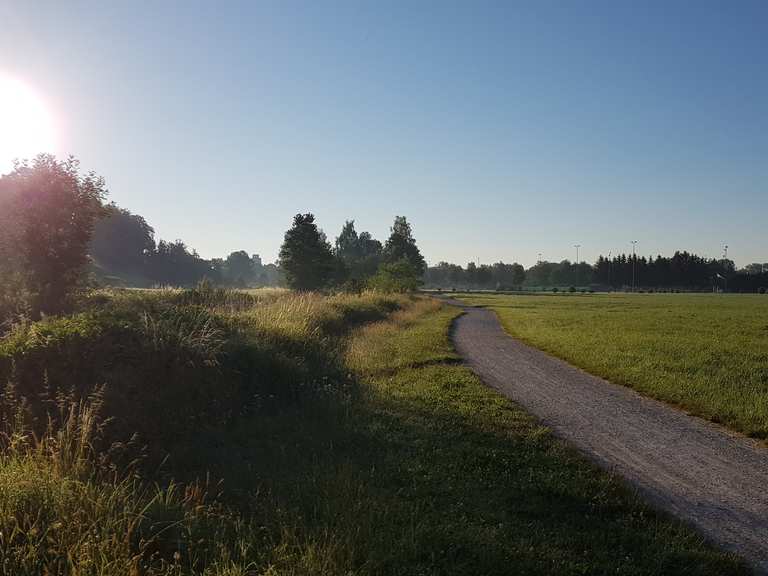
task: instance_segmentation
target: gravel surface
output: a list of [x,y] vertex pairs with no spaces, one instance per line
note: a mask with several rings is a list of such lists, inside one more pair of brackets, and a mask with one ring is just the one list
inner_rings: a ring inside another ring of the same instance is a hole
[[452,331],[455,347],[468,364],[485,382],[522,406],[558,435],[588,455],[599,464],[626,478],[656,507],[663,509],[692,524],[709,540],[744,557],[761,574],[768,574],[768,450],[765,446],[654,400],[640,396],[629,388],[612,384],[518,341],[504,332],[494,312],[446,299],[449,303],[464,307],[466,313],[456,320]]

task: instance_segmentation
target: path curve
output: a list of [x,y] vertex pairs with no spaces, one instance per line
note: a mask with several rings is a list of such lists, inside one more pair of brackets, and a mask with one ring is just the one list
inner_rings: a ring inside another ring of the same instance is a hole
[[758,443],[654,400],[641,396],[628,388],[612,384],[518,341],[505,333],[493,311],[469,307],[458,301],[443,299],[466,310],[455,322],[452,333],[455,347],[471,368],[484,382],[522,406],[558,435],[587,454],[599,464],[626,478],[653,504],[694,525],[708,539],[742,556],[761,574],[768,574],[768,449]]

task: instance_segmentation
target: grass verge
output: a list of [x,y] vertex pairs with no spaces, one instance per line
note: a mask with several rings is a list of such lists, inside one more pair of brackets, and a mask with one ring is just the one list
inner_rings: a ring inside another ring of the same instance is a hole
[[641,393],[681,407],[690,412],[756,438],[768,439],[768,299],[759,295],[685,294],[622,294],[574,296],[473,295],[462,298],[469,303],[486,306],[496,311],[506,331],[521,340],[613,382],[634,388]]

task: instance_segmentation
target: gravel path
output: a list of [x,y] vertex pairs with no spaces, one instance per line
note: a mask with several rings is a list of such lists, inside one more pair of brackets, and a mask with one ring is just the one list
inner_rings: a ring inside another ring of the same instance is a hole
[[453,328],[454,344],[467,363],[486,383],[525,408],[559,436],[589,455],[594,460],[630,481],[655,505],[694,525],[710,540],[744,557],[762,574],[768,574],[768,448],[654,400],[643,397],[628,388],[609,383],[508,336],[501,327],[495,313],[486,309],[465,307],[462,302],[446,300],[465,309],[466,313],[457,319]]

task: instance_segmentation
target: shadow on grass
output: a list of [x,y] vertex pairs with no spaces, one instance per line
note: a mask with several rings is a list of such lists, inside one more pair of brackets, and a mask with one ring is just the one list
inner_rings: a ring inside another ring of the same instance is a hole
[[[383,370],[360,384],[371,392],[342,413],[339,409],[294,415],[296,420],[250,423],[242,429],[240,450],[251,460],[252,477],[240,476],[238,493],[251,496],[258,485],[255,511],[282,510],[282,519],[291,518],[305,542],[320,542],[330,534],[343,544],[343,549],[326,551],[337,556],[334,566],[357,573],[434,574],[748,574],[736,560],[706,546],[699,537],[675,521],[644,506],[622,482],[591,465],[563,445],[514,406],[484,388],[468,370],[453,363],[433,362],[421,366],[417,363],[394,374]],[[267,524],[275,518],[270,512],[263,517]]]

